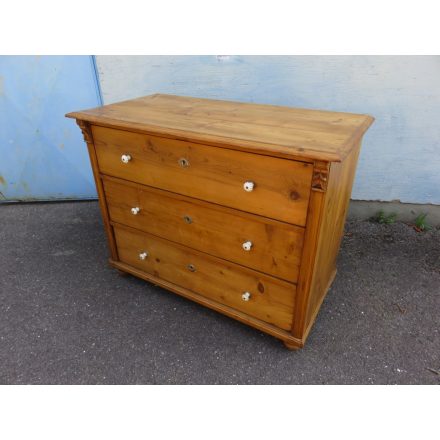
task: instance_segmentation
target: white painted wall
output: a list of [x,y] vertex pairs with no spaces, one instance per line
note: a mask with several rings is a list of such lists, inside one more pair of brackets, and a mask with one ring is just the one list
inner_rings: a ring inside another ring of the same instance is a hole
[[367,113],[377,118],[365,138],[359,162],[352,198],[360,200],[374,200],[440,204],[440,56],[135,56],[97,56],[97,63],[104,104],[159,92],[193,96],[285,105],[330,110]]

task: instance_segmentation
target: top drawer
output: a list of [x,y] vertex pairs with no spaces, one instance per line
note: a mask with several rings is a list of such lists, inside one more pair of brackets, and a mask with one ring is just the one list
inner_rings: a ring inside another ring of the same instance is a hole
[[100,171],[105,174],[182,194],[302,226],[305,224],[312,174],[312,164],[236,151],[226,149],[97,126],[93,126],[92,130]]

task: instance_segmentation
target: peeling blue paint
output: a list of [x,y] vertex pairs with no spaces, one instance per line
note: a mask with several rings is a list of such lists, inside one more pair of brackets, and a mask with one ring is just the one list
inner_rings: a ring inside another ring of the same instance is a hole
[[77,109],[100,106],[101,98],[96,76],[94,61],[91,56],[1,56],[0,62],[0,200],[7,201],[68,199],[76,198],[85,199],[97,197],[87,152],[81,133],[74,121],[64,118],[65,113]]

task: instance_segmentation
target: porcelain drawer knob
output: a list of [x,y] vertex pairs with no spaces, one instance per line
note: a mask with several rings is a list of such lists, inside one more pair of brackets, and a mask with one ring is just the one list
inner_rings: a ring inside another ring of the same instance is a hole
[[141,252],[139,255],[139,257],[141,260],[145,260],[148,256],[148,252],[144,251],[145,252]]
[[248,292],[244,292],[242,295],[242,300],[246,302],[250,300],[251,294]]
[[121,157],[121,161],[126,164],[132,159],[130,154],[123,154]]
[[254,244],[250,241],[247,241],[243,243],[242,246],[245,251],[250,251],[253,245]]
[[245,191],[249,192],[253,191],[255,185],[254,182],[250,181],[248,181],[244,183],[243,187]]
[[132,209],[131,207],[131,212],[133,215],[137,215],[139,213],[140,209],[139,207],[133,207]]

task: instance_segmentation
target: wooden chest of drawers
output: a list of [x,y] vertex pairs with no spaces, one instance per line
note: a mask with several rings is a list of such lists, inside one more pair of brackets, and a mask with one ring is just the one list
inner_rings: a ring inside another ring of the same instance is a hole
[[348,206],[362,136],[373,121],[371,116],[192,98],[157,94],[141,98],[69,114],[81,128],[88,147],[111,254],[110,264],[120,270],[152,282],[279,338],[292,350],[303,346],[317,313],[336,272],[336,261]]

